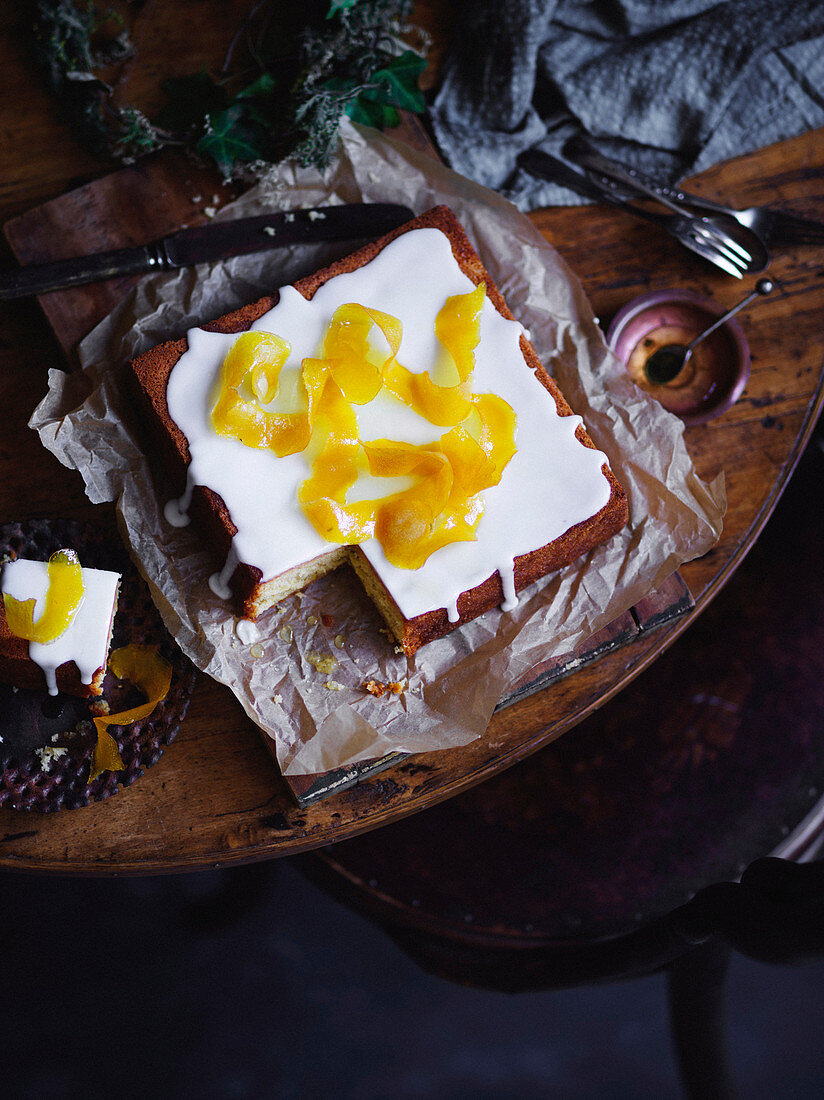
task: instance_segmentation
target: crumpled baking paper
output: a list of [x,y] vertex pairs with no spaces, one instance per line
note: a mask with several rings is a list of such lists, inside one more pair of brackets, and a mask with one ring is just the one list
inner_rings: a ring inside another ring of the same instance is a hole
[[[423,752],[465,744],[483,734],[498,699],[537,662],[568,651],[660,585],[682,563],[706,552],[720,536],[725,501],[722,478],[707,486],[696,475],[684,443],[682,423],[634,385],[606,345],[579,282],[525,216],[494,192],[484,189],[390,137],[345,122],[336,161],[326,173],[283,164],[219,215],[224,219],[273,210],[362,201],[400,201],[419,213],[441,202],[453,208],[513,312],[530,333],[535,348],[628,492],[632,519],[624,532],[571,566],[525,590],[514,613],[495,610],[423,648],[412,660],[399,653],[353,574],[345,567],[270,610],[253,626],[239,624],[229,605],[211,592],[207,580],[219,565],[192,528],[171,528],[162,515],[170,489],[152,482],[140,428],[124,387],[124,364],[134,355],[308,273],[352,249],[342,244],[281,249],[147,279],[80,344],[81,373],[49,372],[49,390],[30,421],[45,446],[66,466],[80,470],[91,502],[116,501],[121,530],[171,633],[196,665],[233,691],[251,718],[272,740],[284,774],[318,773],[394,751]],[[403,688],[376,698],[362,686],[369,679]]]

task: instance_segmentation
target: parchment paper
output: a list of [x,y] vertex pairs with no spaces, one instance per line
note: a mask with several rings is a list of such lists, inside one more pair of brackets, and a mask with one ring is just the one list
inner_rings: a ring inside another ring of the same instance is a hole
[[[491,612],[406,659],[382,630],[382,622],[347,567],[267,612],[249,634],[207,584],[217,564],[193,528],[175,529],[166,524],[161,508],[172,491],[152,483],[140,430],[123,385],[124,365],[133,355],[294,280],[352,249],[350,244],[290,248],[143,280],[127,299],[80,344],[81,374],[50,370],[48,392],[30,423],[60,462],[81,472],[91,502],[116,501],[121,530],[170,631],[197,666],[231,688],[251,717],[274,742],[279,763],[285,774],[317,773],[391,751],[429,751],[467,743],[484,732],[498,698],[531,667],[547,657],[566,652],[658,586],[685,561],[705,553],[720,536],[725,502],[722,478],[708,486],[697,478],[683,440],[683,424],[630,382],[625,371],[608,350],[578,281],[526,218],[500,196],[469,181],[386,135],[345,123],[338,158],[326,175],[286,163],[220,214],[220,218],[339,202],[398,201],[419,213],[441,202],[452,207],[517,318],[525,325],[538,352],[629,494],[632,521],[624,532],[577,563],[525,590],[514,613]],[[367,679],[403,684],[402,693],[375,698],[362,688]]]

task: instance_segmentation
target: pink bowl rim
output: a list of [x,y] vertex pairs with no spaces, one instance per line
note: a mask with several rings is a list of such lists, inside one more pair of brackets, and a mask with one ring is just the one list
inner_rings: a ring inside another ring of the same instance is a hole
[[[611,321],[606,334],[606,342],[611,351],[625,364],[625,360],[619,355],[617,350],[621,335],[628,322],[645,310],[669,302],[684,302],[702,307],[712,316],[721,317],[728,307],[690,290],[671,289],[646,292],[632,300],[620,309]],[[734,317],[727,320],[724,325],[734,340],[738,356],[737,370],[734,383],[728,392],[713,405],[694,414],[675,414],[688,426],[704,423],[726,412],[738,401],[746,386],[751,371],[751,357],[748,343],[739,322]]]

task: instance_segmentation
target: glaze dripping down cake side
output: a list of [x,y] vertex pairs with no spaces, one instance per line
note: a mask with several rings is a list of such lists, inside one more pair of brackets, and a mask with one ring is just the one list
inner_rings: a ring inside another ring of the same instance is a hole
[[407,654],[498,605],[512,609],[520,590],[614,536],[627,522],[626,495],[537,356],[451,211],[439,206],[306,279],[141,355],[130,364],[138,401],[151,433],[153,451],[175,498],[165,508],[170,522],[195,521],[223,568],[212,587],[231,589],[238,613],[254,620],[274,603],[348,561]]

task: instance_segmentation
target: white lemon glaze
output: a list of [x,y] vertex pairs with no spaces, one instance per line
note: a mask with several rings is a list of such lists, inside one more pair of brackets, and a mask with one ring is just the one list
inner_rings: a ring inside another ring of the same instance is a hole
[[[554,400],[526,365],[519,344],[524,327],[501,316],[487,298],[483,306],[473,382],[474,393],[497,393],[517,412],[516,452],[505,469],[500,484],[483,492],[485,512],[478,526],[476,541],[453,543],[437,551],[416,571],[391,566],[376,539],[360,547],[407,619],[436,608],[446,608],[451,621],[458,621],[457,596],[500,572],[507,611],[515,607],[514,558],[548,544],[578,523],[596,514],[608,501],[611,489],[602,469],[607,456],[580,443],[575,436],[581,417],[559,417]],[[261,568],[264,582],[329,550],[331,545],[314,530],[298,504],[297,489],[309,471],[303,454],[280,457],[216,434],[209,418],[223,359],[238,336],[193,329],[188,332],[188,349],[173,368],[166,393],[170,415],[187,438],[191,459],[188,482],[209,487],[222,497],[238,530],[227,567],[239,561]],[[339,306],[353,301],[399,318],[404,330],[398,361],[414,372],[430,371],[437,381],[443,353],[435,334],[435,318],[449,296],[470,292],[475,287],[454,258],[448,237],[436,228],[424,228],[401,234],[364,267],[329,279],[308,302],[294,287],[284,287],[274,308],[253,324],[252,329],[275,333],[292,346],[283,371],[298,371],[304,357],[318,355],[326,328]],[[361,439],[402,439],[416,444],[436,440],[445,431],[422,419],[383,390],[373,402],[357,409]],[[166,514],[176,517],[185,512],[188,501],[181,498]]]
[[[98,669],[105,668],[120,576],[115,572],[83,568],[81,572],[84,589],[82,601],[69,626],[56,640],[48,644],[29,642],[29,657],[43,670],[49,694],[57,694],[56,671],[61,664],[73,661],[78,669],[82,683],[89,685]],[[18,559],[3,564],[1,590],[18,600],[35,599],[34,621],[43,613],[48,585],[48,562]]]

